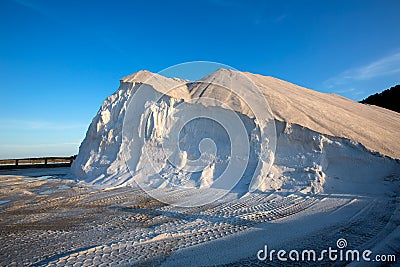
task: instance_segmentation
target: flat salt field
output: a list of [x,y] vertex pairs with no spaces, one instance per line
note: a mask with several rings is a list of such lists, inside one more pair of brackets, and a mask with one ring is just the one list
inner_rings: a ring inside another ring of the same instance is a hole
[[[140,190],[130,187],[100,190],[75,182],[68,168],[4,171],[0,172],[0,232],[1,238],[0,255],[0,265],[5,266],[133,266],[153,266],[222,265],[251,266],[259,264],[274,266],[284,266],[284,262],[263,262],[256,258],[257,252],[267,244],[272,248],[300,249],[305,248],[322,249],[336,245],[336,239],[345,238],[351,248],[375,248],[374,253],[399,254],[398,233],[400,219],[398,194],[391,189],[379,195],[364,193],[355,195],[345,194],[296,194],[277,192],[247,194],[238,199],[226,197],[218,202],[197,208],[178,208],[156,201]],[[312,266],[322,262],[306,262]],[[390,186],[392,181],[386,181]]]

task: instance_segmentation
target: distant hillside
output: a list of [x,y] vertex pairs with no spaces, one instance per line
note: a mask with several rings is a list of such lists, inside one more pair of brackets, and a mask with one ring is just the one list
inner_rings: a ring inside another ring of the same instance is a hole
[[397,86],[392,87],[389,89],[387,89],[380,93],[378,93],[371,95],[365,99],[364,99],[359,103],[375,105],[378,106],[398,112],[400,112],[400,85],[395,85]]

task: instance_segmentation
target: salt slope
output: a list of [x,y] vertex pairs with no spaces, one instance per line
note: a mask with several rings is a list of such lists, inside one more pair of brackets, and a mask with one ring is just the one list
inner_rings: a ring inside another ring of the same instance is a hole
[[[394,158],[400,158],[400,142],[394,141],[400,139],[400,114],[396,112],[375,106],[361,104],[351,100],[335,94],[328,94],[315,91],[272,77],[243,72],[246,76],[258,86],[266,98],[272,111],[274,118],[278,120],[300,125],[317,132],[328,135],[346,138],[361,143],[369,149]],[[219,88],[214,87],[208,88],[204,85],[190,90],[192,96],[196,96],[213,97],[222,101],[237,102],[237,98],[233,97],[228,91],[221,93]],[[215,82],[225,85],[226,87],[239,86],[237,76],[233,70],[220,69],[205,78],[206,81]],[[245,114],[249,114],[249,112],[243,103],[235,104],[239,111]]]
[[400,114],[380,107],[361,104],[351,100],[335,94],[328,94],[322,93],[301,87],[288,82],[271,77],[248,73],[243,73],[248,77],[261,89],[268,100],[270,106],[276,119],[280,121],[284,121],[300,125],[323,134],[350,139],[360,143],[372,150],[393,158],[400,158],[400,118]]
[[[339,96],[319,93],[273,78],[246,73],[261,89],[270,104],[276,121],[278,138],[275,163],[265,180],[259,181],[261,190],[298,190],[320,192],[323,188],[327,177],[350,177],[350,173],[356,174],[352,179],[365,179],[364,174],[373,179],[378,179],[399,173],[399,164],[395,161],[370,152],[363,145],[382,154],[398,158],[399,150],[396,144],[388,143],[390,138],[398,138],[400,119],[398,114],[374,107],[365,106]],[[142,71],[122,79],[120,89],[106,100],[90,126],[87,135],[80,148],[79,154],[72,167],[74,173],[86,182],[108,186],[116,186],[133,184],[122,157],[122,125],[128,99],[142,83],[152,76],[150,72]],[[186,84],[186,81],[171,79],[156,75],[151,81],[151,87],[160,93],[175,86],[176,90],[168,92],[169,96],[187,100],[201,96],[215,98],[230,105],[233,109],[246,115],[250,119],[254,115],[243,99],[220,87],[210,86],[206,84]],[[217,82],[228,87],[240,86],[236,72],[229,70],[219,70],[202,79],[206,82]],[[200,185],[204,185],[210,177],[208,168],[205,173],[200,174]],[[244,193],[250,181],[245,179],[238,185]],[[255,170],[246,170],[250,173]],[[186,175],[183,180],[188,179]]]

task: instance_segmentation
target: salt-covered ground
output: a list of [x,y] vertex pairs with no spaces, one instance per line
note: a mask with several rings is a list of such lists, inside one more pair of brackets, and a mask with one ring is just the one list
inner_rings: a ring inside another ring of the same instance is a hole
[[[4,171],[0,173],[1,208],[0,213],[1,244],[0,249],[0,266],[52,266],[135,265],[196,266],[233,264],[240,266],[249,266],[265,263],[275,266],[285,265],[281,262],[260,262],[255,254],[266,245],[272,249],[311,249],[320,250],[335,246],[337,238],[345,238],[348,242],[348,248],[369,249],[378,254],[399,254],[399,226],[400,222],[398,184],[395,177],[389,176],[379,183],[357,181],[347,182],[338,177],[327,182],[327,193],[315,194],[290,193],[277,191],[265,193],[250,193],[238,199],[226,197],[222,201],[198,208],[178,208],[166,205],[148,197],[145,193],[137,189],[127,187],[108,190],[97,190],[74,182],[68,168]],[[350,193],[355,185],[359,190],[355,193]],[[305,262],[309,265],[319,265],[319,262]]]

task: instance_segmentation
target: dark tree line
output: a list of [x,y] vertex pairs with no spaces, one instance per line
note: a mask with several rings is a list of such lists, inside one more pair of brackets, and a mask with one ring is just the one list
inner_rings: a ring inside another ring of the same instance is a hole
[[369,96],[365,99],[364,99],[359,103],[375,105],[378,106],[398,112],[400,112],[400,84],[385,90],[383,92],[374,94]]

